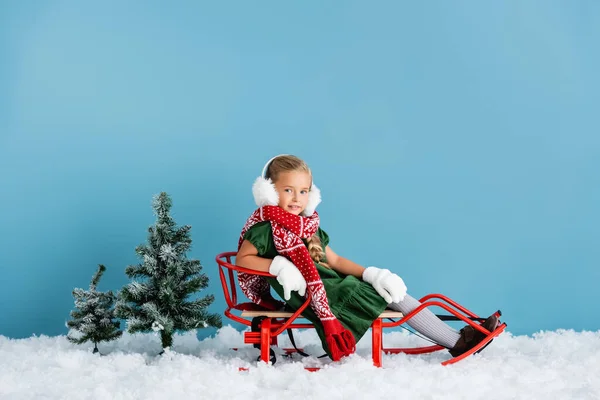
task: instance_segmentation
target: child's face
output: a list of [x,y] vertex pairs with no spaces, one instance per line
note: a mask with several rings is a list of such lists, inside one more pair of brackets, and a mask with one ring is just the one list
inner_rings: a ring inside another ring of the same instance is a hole
[[300,171],[288,171],[280,173],[277,180],[274,184],[279,197],[279,202],[278,206],[293,214],[298,215],[305,209],[308,201],[309,190],[311,185],[311,177],[308,172]]

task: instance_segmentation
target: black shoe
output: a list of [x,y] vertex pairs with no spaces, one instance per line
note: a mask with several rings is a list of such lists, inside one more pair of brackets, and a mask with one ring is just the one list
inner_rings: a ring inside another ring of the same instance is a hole
[[[452,349],[448,349],[450,353],[454,358],[466,352],[474,347],[487,337],[485,334],[474,328],[470,324],[460,330],[460,338]],[[498,317],[494,314],[487,318],[481,326],[491,332],[498,326]],[[484,349],[482,347],[478,352]]]

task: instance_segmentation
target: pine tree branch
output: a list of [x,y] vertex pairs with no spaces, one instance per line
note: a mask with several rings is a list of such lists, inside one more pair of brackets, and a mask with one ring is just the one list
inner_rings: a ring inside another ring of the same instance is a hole
[[186,281],[184,281],[179,285],[182,292],[189,294],[199,291],[199,290],[207,287],[208,283],[208,278],[205,276],[196,276]]
[[92,291],[96,291],[96,288],[99,281],[106,269],[105,265],[99,264],[98,270],[97,271],[93,277],[92,280],[90,287],[91,292]]
[[146,265],[144,264],[139,264],[137,265],[128,265],[125,270],[125,272],[128,277],[133,279],[142,277],[146,278],[151,276]]

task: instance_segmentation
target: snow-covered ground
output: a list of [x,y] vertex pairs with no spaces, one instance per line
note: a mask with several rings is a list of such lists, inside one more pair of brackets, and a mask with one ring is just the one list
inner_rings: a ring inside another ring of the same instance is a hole
[[[194,332],[176,336],[171,352],[159,357],[160,343],[156,334],[123,335],[118,341],[99,344],[102,356],[91,354],[92,344],[76,346],[67,341],[65,336],[51,337],[42,336],[16,340],[0,336],[0,399],[185,399],[378,399],[600,399],[600,332],[578,332],[563,330],[538,333],[532,336],[513,336],[506,331],[481,353],[451,366],[441,366],[440,362],[450,357],[446,351],[420,356],[394,355],[384,356],[384,368],[372,367],[369,332],[358,344],[356,354],[336,364],[315,358],[279,359],[274,366],[259,365],[255,361],[259,351],[243,343],[242,333],[226,325],[214,337],[198,341]],[[313,330],[295,332],[296,342],[311,354],[321,355],[323,351]],[[384,335],[384,346],[403,346],[423,343],[421,339],[403,332],[389,332]],[[323,365],[319,372],[306,372],[302,365]],[[281,345],[288,346],[287,335],[282,335]],[[239,372],[238,367],[251,367],[249,372]],[[231,347],[242,347],[234,352]]]

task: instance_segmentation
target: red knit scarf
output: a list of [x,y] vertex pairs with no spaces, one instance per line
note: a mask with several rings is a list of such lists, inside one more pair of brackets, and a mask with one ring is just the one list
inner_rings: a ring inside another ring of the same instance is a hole
[[[326,342],[328,346],[333,360],[337,361],[343,356],[347,356],[355,351],[355,340],[351,332],[344,327],[330,310],[324,286],[321,280],[316,267],[302,239],[307,239],[315,234],[319,226],[319,217],[316,211],[309,218],[292,214],[277,206],[263,206],[255,211],[248,219],[241,233],[238,245],[238,251],[243,241],[245,233],[257,223],[264,221],[270,221],[272,229],[274,242],[278,253],[291,261],[299,269],[307,284],[307,291],[311,297],[311,306],[323,325]],[[238,273],[238,279],[242,290],[250,300],[267,308],[275,309],[277,302],[271,297],[268,282],[261,276],[242,273]]]

